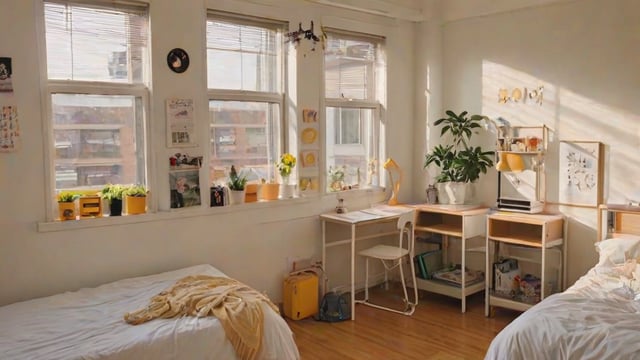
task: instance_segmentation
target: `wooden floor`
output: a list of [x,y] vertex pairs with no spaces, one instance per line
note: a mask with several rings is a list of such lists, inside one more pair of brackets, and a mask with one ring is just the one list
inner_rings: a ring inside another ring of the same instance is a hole
[[[467,298],[467,313],[461,314],[460,300],[444,296],[421,291],[417,309],[411,317],[373,308],[365,305],[356,305],[356,320],[333,323],[317,321],[310,318],[297,321],[286,319],[295,335],[302,360],[325,359],[424,359],[437,360],[482,359],[491,341],[497,333],[520,314],[520,312],[497,308],[493,317],[487,318],[484,314],[484,293],[477,293]],[[390,293],[377,288],[371,298],[372,302],[395,303],[402,307],[402,303],[395,290]]]

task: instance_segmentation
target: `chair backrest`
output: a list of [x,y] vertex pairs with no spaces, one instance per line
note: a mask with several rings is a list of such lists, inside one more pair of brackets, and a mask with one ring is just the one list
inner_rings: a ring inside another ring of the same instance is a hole
[[[398,218],[397,227],[399,231],[399,247],[408,249],[411,253],[413,251],[414,243],[414,230],[415,214],[415,210],[411,210],[405,213],[404,213]],[[405,248],[403,244],[406,233],[407,245]]]

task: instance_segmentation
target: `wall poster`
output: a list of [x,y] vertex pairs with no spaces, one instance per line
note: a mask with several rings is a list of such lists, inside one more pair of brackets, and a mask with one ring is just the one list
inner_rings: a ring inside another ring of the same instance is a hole
[[195,131],[194,108],[193,99],[168,99],[166,103],[167,129],[167,139],[169,147],[192,147],[197,146]]
[[559,148],[559,171],[558,175],[559,181],[559,204],[589,207],[596,207],[602,203],[603,193],[603,143],[592,141],[560,141]]
[[17,107],[15,106],[2,106],[2,111],[0,114],[0,152],[13,152],[18,149],[20,137],[20,125],[18,120]]

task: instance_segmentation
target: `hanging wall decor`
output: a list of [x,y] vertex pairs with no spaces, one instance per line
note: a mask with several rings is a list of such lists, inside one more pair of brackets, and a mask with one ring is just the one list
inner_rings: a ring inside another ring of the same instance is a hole
[[166,103],[167,129],[167,141],[169,147],[190,147],[197,146],[195,130],[194,109],[193,99],[168,99]]
[[0,57],[0,92],[13,92],[12,81],[12,61],[10,57]]
[[561,141],[559,145],[559,171],[558,175],[559,181],[559,203],[561,204],[588,207],[596,207],[602,203],[603,191],[603,144],[595,141]]
[[13,152],[18,149],[20,137],[20,125],[18,119],[17,110],[17,106],[3,106],[0,115],[0,152]]
[[301,165],[299,171],[299,181],[298,183],[301,193],[310,192],[317,192],[319,189],[319,164],[320,142],[320,131],[318,119],[318,111],[314,109],[303,109],[302,116],[299,120],[299,148],[300,146],[299,160]]
[[290,32],[286,34],[287,42],[293,42],[297,46],[303,38],[312,41],[313,43],[312,51],[315,51],[315,46],[317,42],[321,42],[324,50],[324,44],[326,39],[326,35],[322,29],[320,35],[316,35],[314,32],[314,23],[312,20],[310,23],[310,28],[306,30],[302,28],[302,23],[299,23],[299,27],[297,31]]
[[177,73],[181,73],[185,72],[188,68],[190,63],[189,57],[186,51],[180,48],[175,48],[170,50],[167,56],[167,64],[171,70]]

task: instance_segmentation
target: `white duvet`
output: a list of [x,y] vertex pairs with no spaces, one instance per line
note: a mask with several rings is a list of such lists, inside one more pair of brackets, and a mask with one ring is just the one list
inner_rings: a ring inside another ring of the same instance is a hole
[[[121,280],[101,286],[8,305],[0,308],[0,359],[155,359],[236,359],[234,348],[226,339],[224,331],[219,321],[212,317],[199,318],[183,317],[176,319],[157,319],[133,327],[122,320],[124,313],[142,308],[147,305],[152,296],[171,286],[177,280],[185,276],[198,274],[225,276],[222,272],[209,265],[199,265],[183,269],[149,276]],[[263,343],[259,359],[299,359],[299,354],[291,331],[285,321],[267,305],[263,303],[264,321]]]
[[539,359],[585,359],[640,359],[640,287],[636,276],[638,272],[634,262],[631,267],[603,268],[596,267],[563,293],[552,295],[525,312],[502,330],[492,342],[484,359],[532,360]]

